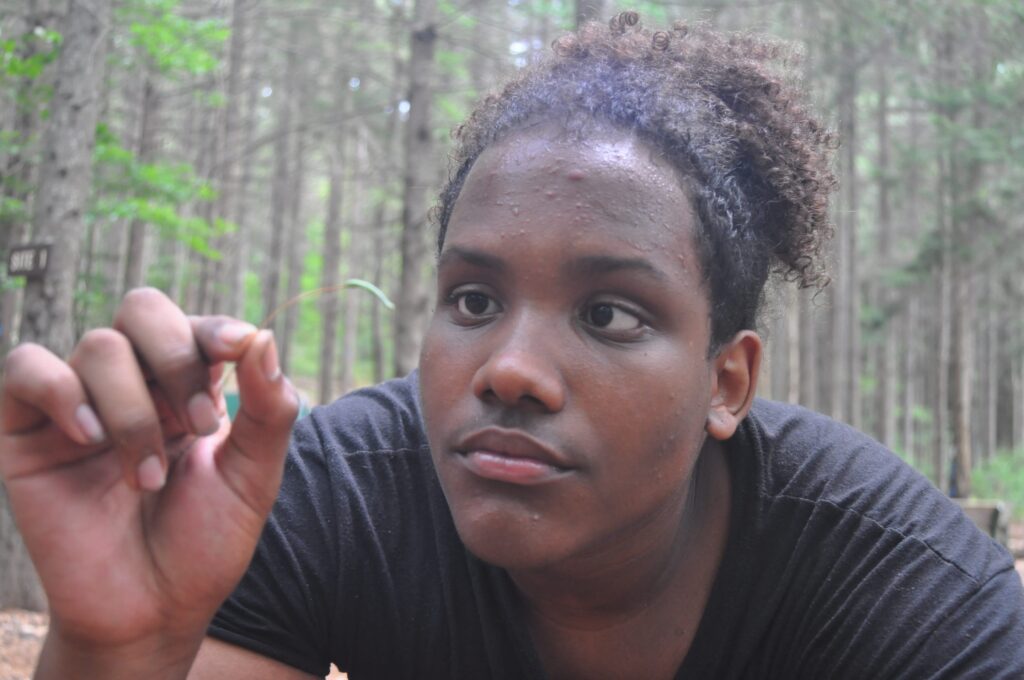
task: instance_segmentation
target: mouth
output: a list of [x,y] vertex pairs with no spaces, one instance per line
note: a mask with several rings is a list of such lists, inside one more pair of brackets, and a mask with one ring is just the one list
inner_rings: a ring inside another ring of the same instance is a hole
[[455,451],[456,456],[470,473],[485,479],[521,485],[533,485],[553,481],[572,472],[573,468],[563,455],[523,432],[493,427],[476,432],[461,441]]

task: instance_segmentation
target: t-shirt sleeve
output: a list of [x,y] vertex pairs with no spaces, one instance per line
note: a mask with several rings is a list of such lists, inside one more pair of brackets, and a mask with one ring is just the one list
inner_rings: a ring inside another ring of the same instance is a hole
[[263,532],[250,566],[240,583],[215,616],[208,631],[211,636],[245,648],[322,678],[329,672],[331,627],[330,604],[334,602],[338,550],[335,511],[329,493],[330,480],[322,446],[310,417],[296,424],[285,467],[281,491]]

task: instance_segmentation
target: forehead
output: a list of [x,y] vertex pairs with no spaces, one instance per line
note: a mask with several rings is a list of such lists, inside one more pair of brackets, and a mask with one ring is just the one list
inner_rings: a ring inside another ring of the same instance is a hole
[[546,233],[571,231],[572,245],[610,239],[631,250],[662,251],[688,267],[697,265],[694,254],[695,214],[678,171],[645,142],[631,134],[609,127],[593,129],[584,134],[568,133],[555,124],[543,123],[519,131],[487,147],[471,169],[454,207],[445,242],[446,248],[455,240],[484,238],[513,230],[517,235],[537,227]]

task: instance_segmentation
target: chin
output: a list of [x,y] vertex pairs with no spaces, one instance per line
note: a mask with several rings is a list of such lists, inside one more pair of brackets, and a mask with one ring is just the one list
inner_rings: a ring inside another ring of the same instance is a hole
[[537,513],[519,513],[505,509],[464,508],[461,512],[453,508],[453,517],[458,534],[466,547],[474,556],[487,563],[508,570],[520,570],[540,568],[557,562],[563,557],[564,549],[553,537],[557,532]]

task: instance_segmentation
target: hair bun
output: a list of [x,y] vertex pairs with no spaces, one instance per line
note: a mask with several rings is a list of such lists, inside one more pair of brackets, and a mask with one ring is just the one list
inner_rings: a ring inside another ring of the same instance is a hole
[[634,11],[626,11],[616,15],[610,20],[609,25],[610,29],[614,33],[620,34],[625,32],[626,28],[639,24],[639,14]]

